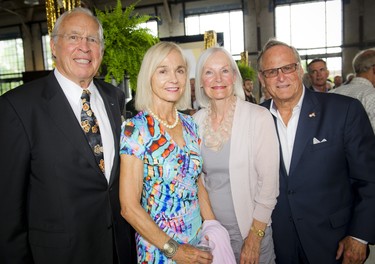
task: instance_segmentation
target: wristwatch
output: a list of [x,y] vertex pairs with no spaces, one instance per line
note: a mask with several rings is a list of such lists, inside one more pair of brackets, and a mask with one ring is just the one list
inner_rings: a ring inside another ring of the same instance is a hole
[[251,232],[252,230],[258,237],[263,238],[265,234],[265,231],[260,229],[255,229],[255,228],[253,225],[251,228]]
[[179,246],[178,242],[171,238],[170,240],[163,245],[163,249],[161,250],[166,257],[168,258],[172,258],[176,253]]

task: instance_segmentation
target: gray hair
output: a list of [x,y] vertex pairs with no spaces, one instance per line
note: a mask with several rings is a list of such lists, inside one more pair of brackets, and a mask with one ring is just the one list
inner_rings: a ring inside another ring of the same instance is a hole
[[101,50],[102,55],[104,51],[104,45],[103,28],[101,23],[97,17],[93,15],[93,13],[89,9],[81,7],[77,7],[73,9],[65,12],[56,20],[54,27],[51,33],[51,38],[53,38],[53,41],[56,42],[58,41],[58,36],[61,25],[65,19],[71,16],[79,13],[88,15],[90,17],[97,23],[98,27],[98,32]]
[[137,89],[135,99],[135,106],[136,110],[140,111],[144,111],[153,106],[152,95],[151,79],[157,68],[163,60],[167,57],[169,53],[173,51],[177,51],[181,56],[186,66],[186,79],[185,90],[182,96],[177,103],[175,107],[179,110],[183,110],[191,107],[191,102],[190,84],[188,81],[189,72],[188,71],[189,69],[187,60],[181,48],[176,44],[172,42],[160,42],[149,48],[144,57],[141,66],[138,76],[137,83]]
[[360,52],[354,57],[352,64],[354,72],[357,74],[363,73],[368,71],[371,67],[375,65],[375,50],[373,49],[368,49]]
[[244,100],[245,98],[244,92],[242,84],[242,78],[239,70],[237,65],[232,56],[227,50],[221,47],[213,47],[204,51],[200,56],[197,63],[196,68],[195,80],[196,80],[195,86],[196,86],[195,90],[195,94],[197,102],[200,107],[207,107],[209,103],[210,99],[205,93],[202,85],[202,81],[201,77],[203,72],[203,68],[208,59],[214,54],[221,52],[227,57],[230,62],[230,67],[231,67],[236,78],[234,85],[234,95]]
[[285,43],[286,42],[279,41],[275,39],[269,39],[262,49],[258,56],[257,61],[257,70],[260,72],[262,72],[263,68],[263,57],[266,51],[271,48],[275,46],[284,46],[292,50],[292,51],[297,62],[301,65],[301,59],[299,54],[297,50],[292,46]]

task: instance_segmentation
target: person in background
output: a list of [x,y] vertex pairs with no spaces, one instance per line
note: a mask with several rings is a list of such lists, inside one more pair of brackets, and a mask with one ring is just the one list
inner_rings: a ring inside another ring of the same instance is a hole
[[337,74],[334,78],[334,84],[333,89],[335,89],[342,85],[342,77],[338,75]]
[[310,77],[311,83],[311,87],[308,87],[312,90],[318,92],[327,92],[331,88],[330,84],[327,84],[327,81],[329,74],[326,63],[323,59],[318,58],[313,60],[309,63],[307,67],[308,73]]
[[242,79],[236,63],[228,52],[224,48],[217,47],[208,49],[201,54],[196,67],[196,85],[201,88],[196,90],[196,97],[199,103],[203,108],[192,117],[197,121],[202,141],[201,148],[203,160],[204,183],[208,193],[216,219],[228,230],[237,263],[274,263],[274,254],[270,216],[275,205],[278,192],[279,147],[274,123],[270,114],[267,110],[257,105],[244,101],[244,92],[242,86]]
[[270,94],[267,89],[264,88],[266,87],[262,87],[261,89],[262,93],[262,97],[260,99],[260,104],[267,100],[271,99],[272,98]]
[[190,78],[190,83],[191,101],[191,106],[187,109],[179,112],[181,112],[185,114],[192,115],[197,112],[197,111],[199,108],[198,104],[196,100],[195,93],[195,78]]
[[207,220],[215,219],[210,206],[209,199],[200,177],[202,162],[197,126],[190,115],[179,114],[178,110],[185,109],[190,106],[190,90],[187,85],[188,65],[180,47],[172,42],[160,42],[148,50],[144,57],[138,77],[135,106],[139,113],[134,117],[124,122],[122,127],[120,152],[121,156],[120,189],[121,212],[124,218],[135,228],[138,258],[138,263],[212,263],[213,258],[211,253],[202,251],[195,247],[200,239],[200,231],[202,227],[202,219]]
[[344,96],[328,93],[317,93],[304,88],[302,81],[303,71],[299,54],[295,48],[277,40],[268,40],[258,58],[258,78],[272,96],[272,100],[267,101],[262,105],[270,110],[276,123],[281,149],[280,172],[280,192],[272,217],[273,234],[277,264],[335,263],[363,263],[366,258],[367,242],[375,243],[375,226],[373,222],[375,214],[375,183],[374,179],[375,163],[375,137],[365,110],[358,100]]
[[122,104],[118,93],[119,89],[107,83],[94,79],[101,63],[104,50],[103,31],[101,24],[89,10],[84,8],[76,8],[71,11],[63,13],[56,22],[52,32],[50,45],[55,64],[55,70],[46,77],[23,85],[12,90],[0,97],[0,143],[3,154],[0,159],[1,172],[0,181],[0,206],[2,213],[0,220],[0,263],[69,264],[89,264],[135,263],[135,250],[131,226],[120,216],[119,192],[119,144]]
[[191,101],[192,109],[197,110],[199,110],[199,108],[198,104],[196,100],[195,93],[195,78],[190,78],[190,85],[191,97]]
[[359,52],[354,58],[352,63],[354,72],[357,74],[350,83],[332,91],[334,93],[349,96],[358,99],[363,105],[367,113],[375,133],[375,49],[368,49]]
[[252,103],[257,104],[257,101],[255,97],[252,92],[253,92],[253,81],[250,79],[246,79],[244,80],[243,81],[243,89],[245,93],[245,100]]

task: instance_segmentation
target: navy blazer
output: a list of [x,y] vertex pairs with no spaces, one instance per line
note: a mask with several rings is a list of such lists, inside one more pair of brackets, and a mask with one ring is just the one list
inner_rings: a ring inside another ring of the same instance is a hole
[[[285,264],[298,263],[293,247],[295,239],[300,239],[303,249],[310,263],[338,263],[335,259],[339,241],[348,235],[375,243],[375,137],[367,115],[361,103],[356,99],[332,94],[318,93],[305,89],[305,95],[303,101],[296,133],[289,173],[288,176],[281,155],[280,178],[280,193],[276,207],[272,215],[272,223],[277,263]],[[270,108],[270,99],[262,105]]]
[[97,165],[91,149],[66,97],[52,72],[48,76],[26,84],[14,89],[0,97],[0,141],[1,151],[0,166],[1,170],[0,183],[0,208],[2,214],[0,218],[0,263],[24,263],[53,264],[113,263],[114,247],[118,248],[119,263],[135,263],[135,251],[131,226],[120,216],[119,191],[119,141],[121,126],[121,112],[118,92],[114,86],[95,79],[95,84],[103,100],[112,129],[115,145],[115,157],[109,183]]

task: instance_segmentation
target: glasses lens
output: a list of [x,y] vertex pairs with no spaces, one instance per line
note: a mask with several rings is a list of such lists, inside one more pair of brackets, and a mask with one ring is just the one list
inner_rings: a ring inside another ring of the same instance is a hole
[[277,76],[278,70],[279,69],[271,69],[263,71],[263,75],[267,78],[271,78]]
[[291,64],[281,67],[282,72],[288,74],[286,73],[291,73],[295,71],[296,69],[297,64]]

